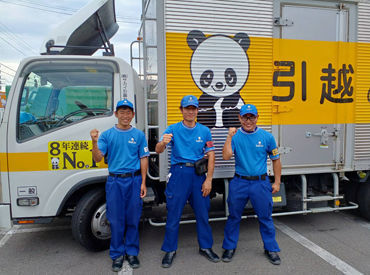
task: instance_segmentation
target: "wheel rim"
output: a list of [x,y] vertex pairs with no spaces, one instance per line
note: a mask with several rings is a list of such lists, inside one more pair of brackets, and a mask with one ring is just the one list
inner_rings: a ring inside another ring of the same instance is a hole
[[91,229],[94,236],[99,239],[105,240],[110,238],[111,237],[111,233],[109,223],[107,218],[106,217],[106,204],[103,204],[97,209],[92,217],[91,225]]

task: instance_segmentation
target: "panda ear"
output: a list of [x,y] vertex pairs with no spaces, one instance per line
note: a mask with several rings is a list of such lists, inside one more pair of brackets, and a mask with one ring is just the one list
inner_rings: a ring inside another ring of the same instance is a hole
[[205,35],[201,31],[197,30],[194,30],[190,31],[187,37],[187,42],[189,47],[194,51],[200,44],[201,43],[206,39]]
[[245,33],[238,33],[234,36],[234,39],[246,52],[250,45],[250,40],[249,36]]

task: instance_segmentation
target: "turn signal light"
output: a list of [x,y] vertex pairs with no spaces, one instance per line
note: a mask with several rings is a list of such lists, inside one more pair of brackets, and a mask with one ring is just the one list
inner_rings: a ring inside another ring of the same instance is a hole
[[36,221],[32,220],[21,220],[23,221],[19,221],[16,223],[21,224],[32,224]]

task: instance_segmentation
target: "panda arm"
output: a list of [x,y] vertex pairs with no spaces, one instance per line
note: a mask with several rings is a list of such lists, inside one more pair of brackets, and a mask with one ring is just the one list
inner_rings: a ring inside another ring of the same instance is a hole
[[206,94],[202,94],[199,98],[199,110],[201,111],[205,111],[210,110],[214,108],[214,105],[219,98],[211,96]]
[[233,109],[237,107],[239,107],[240,103],[240,99],[241,99],[239,92],[237,92],[227,97],[226,96],[222,102],[221,107],[222,108]]
[[245,104],[243,99],[240,97],[239,101],[237,105],[238,110],[239,109]]

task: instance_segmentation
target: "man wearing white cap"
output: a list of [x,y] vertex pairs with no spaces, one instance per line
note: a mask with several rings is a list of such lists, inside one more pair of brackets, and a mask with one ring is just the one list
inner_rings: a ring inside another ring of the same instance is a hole
[[129,100],[125,99],[117,102],[115,114],[118,120],[118,124],[102,133],[100,137],[97,129],[91,130],[90,134],[92,139],[93,147],[92,151],[94,160],[100,162],[105,157],[108,162],[109,175],[105,187],[106,193],[107,217],[110,223],[111,232],[110,255],[112,262],[112,270],[116,272],[121,271],[124,260],[125,254],[129,264],[133,268],[137,268],[141,265],[138,258],[139,248],[139,234],[138,230],[142,209],[142,198],[146,196],[146,175],[148,167],[148,160],[149,152],[144,133],[130,125],[135,113],[133,105]]
[[[212,262],[218,262],[220,259],[212,250],[213,241],[211,228],[208,221],[208,213],[210,205],[209,193],[211,192],[215,158],[214,147],[210,130],[205,126],[196,122],[199,104],[197,98],[192,95],[184,96],[181,102],[180,109],[183,116],[183,121],[177,123],[169,126],[165,131],[156,146],[156,153],[162,153],[169,144],[171,147],[171,166],[168,183],[165,191],[167,203],[167,219],[165,236],[162,247],[162,250],[166,252],[162,261],[162,267],[167,268],[171,266],[177,250],[179,224],[184,206],[188,200],[195,211],[199,249],[199,253]],[[205,154],[208,156],[208,174],[197,172],[197,165],[203,158]]]
[[[280,191],[281,164],[277,146],[274,138],[272,134],[256,126],[258,118],[257,108],[251,104],[247,104],[241,107],[239,115],[239,120],[242,126],[238,131],[236,128],[229,128],[229,132],[223,148],[223,158],[228,161],[234,153],[235,159],[235,175],[229,184],[229,193],[228,198],[229,216],[224,231],[224,239],[223,244],[224,252],[221,259],[225,262],[230,262],[235,252],[239,236],[239,229],[242,213],[249,199],[258,217],[260,228],[260,233],[264,244],[265,254],[271,263],[276,265],[280,265],[280,258],[278,254],[280,250],[275,238],[275,230],[272,218],[272,205],[273,207],[272,194]],[[272,161],[275,181],[271,186],[267,172],[267,154]]]

